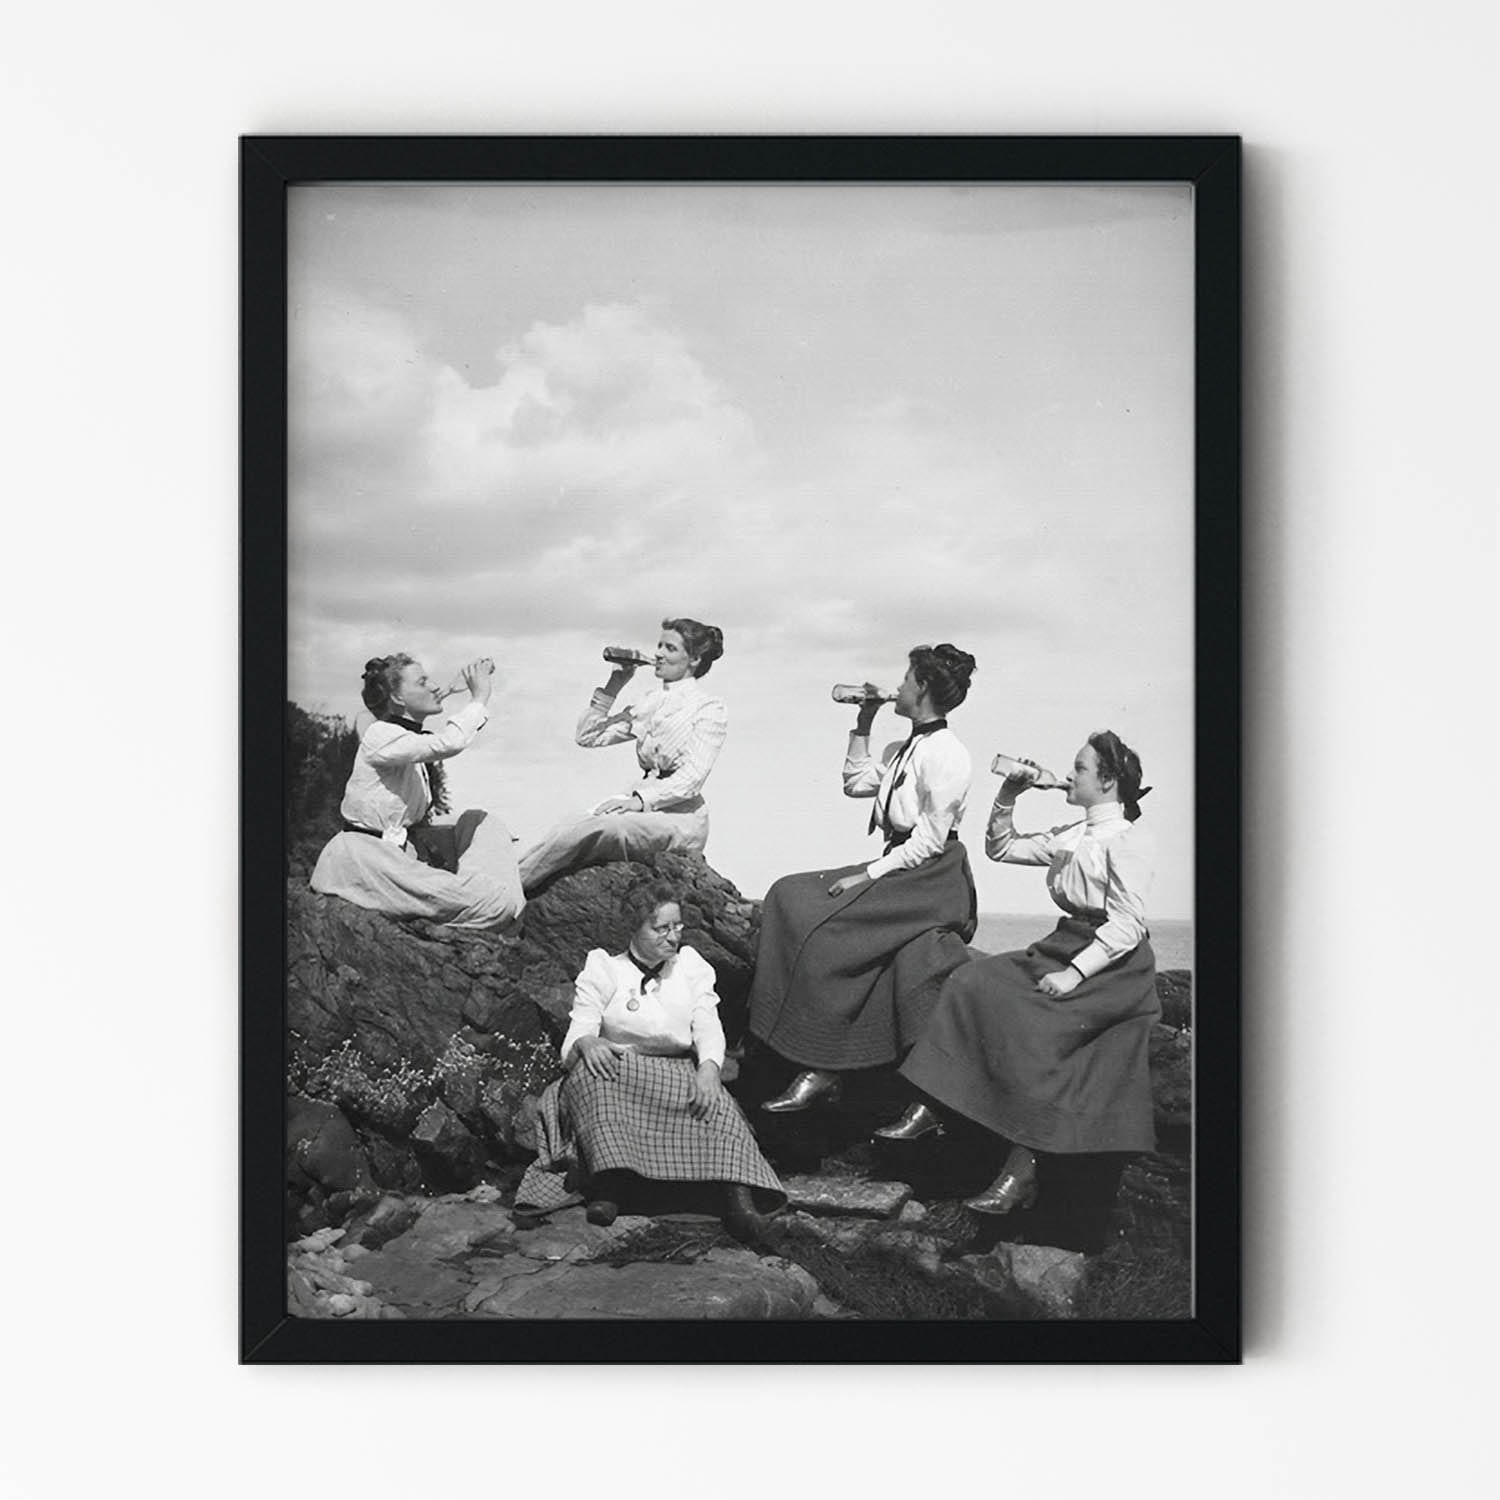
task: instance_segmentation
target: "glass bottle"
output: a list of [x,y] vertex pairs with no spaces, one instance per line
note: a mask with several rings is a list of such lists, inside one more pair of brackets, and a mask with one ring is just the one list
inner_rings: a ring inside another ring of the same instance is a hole
[[1017,758],[1002,753],[995,756],[990,769],[993,774],[1011,779],[1028,781],[1032,788],[1043,790],[1066,790],[1069,784],[1049,771],[1026,763]]

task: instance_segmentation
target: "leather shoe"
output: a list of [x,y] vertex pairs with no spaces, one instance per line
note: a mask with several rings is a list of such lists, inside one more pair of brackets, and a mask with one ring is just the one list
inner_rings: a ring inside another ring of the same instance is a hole
[[965,1201],[965,1206],[976,1212],[993,1215],[1005,1215],[1017,1209],[1027,1209],[1034,1205],[1038,1196],[1038,1177],[1035,1157],[1028,1148],[1016,1147],[1009,1155],[1000,1173],[992,1184],[980,1194]]
[[816,1103],[832,1104],[841,1097],[843,1084],[838,1074],[819,1070],[807,1070],[798,1074],[783,1093],[762,1103],[761,1108],[770,1113],[788,1113],[806,1110]]
[[874,1136],[881,1139],[906,1142],[913,1141],[934,1133],[942,1134],[944,1128],[941,1120],[933,1110],[921,1102],[915,1102],[909,1106],[899,1120],[875,1130]]

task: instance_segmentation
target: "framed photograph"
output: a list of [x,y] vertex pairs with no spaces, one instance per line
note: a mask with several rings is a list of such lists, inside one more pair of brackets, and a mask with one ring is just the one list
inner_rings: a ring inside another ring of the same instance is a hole
[[253,137],[242,140],[242,1360],[249,1362],[1236,1362],[1240,1357],[1240,143],[1237,137]]

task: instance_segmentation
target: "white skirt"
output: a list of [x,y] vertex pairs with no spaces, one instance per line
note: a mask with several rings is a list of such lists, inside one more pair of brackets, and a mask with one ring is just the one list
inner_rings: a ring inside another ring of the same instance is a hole
[[679,810],[588,814],[561,822],[524,853],[520,861],[520,878],[528,894],[565,872],[592,865],[637,858],[642,855],[669,851],[701,854],[706,847],[709,824],[707,808],[699,798],[694,804]]
[[339,833],[324,847],[310,880],[311,889],[398,918],[420,918],[455,927],[508,933],[516,929],[524,903],[513,838],[503,821],[478,809],[463,813],[454,826],[458,863],[457,874],[422,862],[409,842],[403,847],[376,836],[354,832]]

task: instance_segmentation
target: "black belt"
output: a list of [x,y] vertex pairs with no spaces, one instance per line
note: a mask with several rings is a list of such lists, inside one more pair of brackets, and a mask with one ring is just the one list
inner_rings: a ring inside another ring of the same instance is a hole
[[[914,829],[905,831],[892,830],[888,831],[883,853],[888,853],[906,843],[913,835]],[[948,834],[946,842],[952,843],[959,841],[959,832],[953,828]]]
[[345,820],[343,824],[343,831],[353,833],[360,834],[380,839],[384,837],[382,832],[364,827]]

